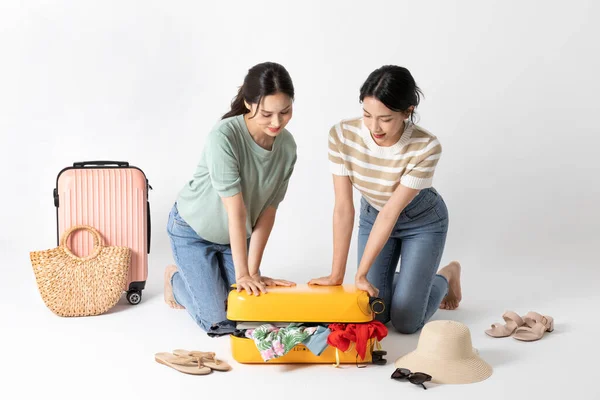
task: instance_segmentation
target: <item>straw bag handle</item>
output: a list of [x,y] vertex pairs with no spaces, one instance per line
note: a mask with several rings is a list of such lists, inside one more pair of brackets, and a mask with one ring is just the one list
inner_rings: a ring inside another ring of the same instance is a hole
[[[61,238],[60,245],[64,250],[65,252],[74,258],[80,260],[86,260],[94,258],[98,255],[101,250],[103,246],[103,241],[101,236],[99,232],[94,228],[90,226],[84,225],[77,225],[73,226],[63,233],[63,235]],[[94,241],[93,245],[94,245],[93,251],[89,255],[85,257],[79,257],[74,254],[68,247],[66,243],[69,236],[73,233],[79,230],[85,230],[89,232],[92,236]]]

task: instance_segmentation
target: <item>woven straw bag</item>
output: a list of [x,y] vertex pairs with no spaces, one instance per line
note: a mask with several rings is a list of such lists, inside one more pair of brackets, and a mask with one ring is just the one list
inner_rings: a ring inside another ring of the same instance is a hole
[[[117,303],[126,287],[131,255],[131,250],[126,247],[104,246],[100,233],[91,226],[72,226],[63,234],[58,247],[48,250],[30,252],[30,257],[39,291],[44,302],[49,309],[59,316],[68,317],[99,315],[107,311]],[[67,239],[74,232],[80,230],[87,230],[92,234],[94,242],[94,248],[87,257],[78,257],[67,247]]]

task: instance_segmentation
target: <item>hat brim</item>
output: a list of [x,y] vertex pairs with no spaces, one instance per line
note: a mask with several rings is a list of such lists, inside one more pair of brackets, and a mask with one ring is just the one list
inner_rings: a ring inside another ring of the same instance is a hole
[[442,384],[466,384],[479,382],[484,380],[491,376],[493,371],[492,367],[477,355],[470,358],[458,360],[443,360],[427,358],[422,356],[416,350],[396,360],[395,365],[396,368],[406,368],[414,372],[423,372],[432,376],[432,382]]

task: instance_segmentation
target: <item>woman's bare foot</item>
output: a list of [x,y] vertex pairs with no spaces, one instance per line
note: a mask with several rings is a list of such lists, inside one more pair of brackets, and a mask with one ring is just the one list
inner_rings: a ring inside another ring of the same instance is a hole
[[174,265],[170,265],[165,269],[164,278],[164,299],[168,306],[174,309],[184,309],[184,307],[178,304],[175,300],[173,293],[173,289],[171,283],[172,276],[177,272],[177,267]]
[[461,266],[457,261],[453,261],[438,272],[438,274],[444,276],[448,281],[448,292],[440,304],[440,309],[451,310],[457,309],[462,298],[461,284],[460,280]]

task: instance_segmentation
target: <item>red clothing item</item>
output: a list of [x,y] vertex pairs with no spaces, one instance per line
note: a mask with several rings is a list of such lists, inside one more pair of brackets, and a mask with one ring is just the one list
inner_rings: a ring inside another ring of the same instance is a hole
[[359,324],[331,324],[328,326],[331,331],[327,339],[328,344],[335,347],[344,352],[348,350],[352,342],[356,343],[356,349],[361,360],[365,358],[368,339],[375,338],[380,341],[387,336],[388,330],[380,321],[372,321],[372,322]]

